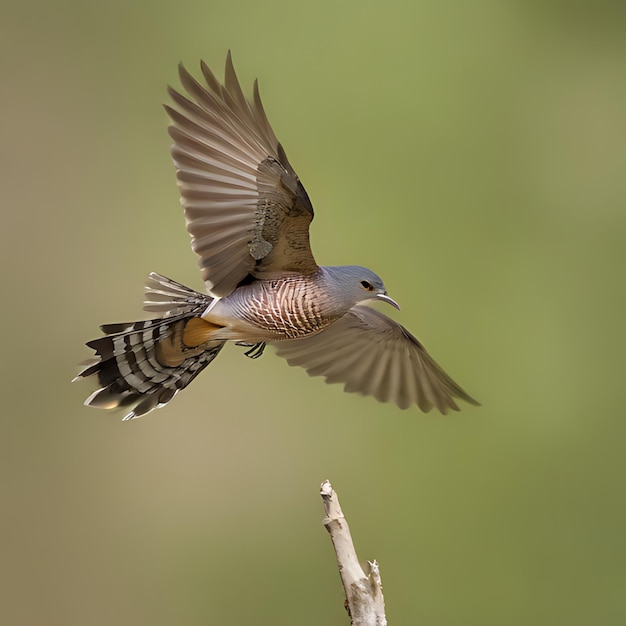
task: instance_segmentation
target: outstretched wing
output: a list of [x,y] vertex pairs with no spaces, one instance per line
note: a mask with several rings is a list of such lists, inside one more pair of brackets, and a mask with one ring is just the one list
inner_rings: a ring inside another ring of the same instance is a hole
[[164,106],[172,121],[168,131],[174,142],[171,152],[177,171],[177,178],[193,249],[198,255],[203,278],[209,291],[216,296],[225,296],[241,283],[252,278],[269,278],[290,272],[305,274],[316,272],[317,266],[309,246],[309,225],[313,217],[313,209],[309,198],[272,130],[262,106],[256,80],[253,101],[247,100],[239,84],[229,52],[226,62],[225,79],[223,86],[204,63],[200,65],[206,86],[195,80],[181,65],[179,69],[181,83],[187,93],[187,97],[170,88],[169,92],[177,107]]
[[321,332],[301,339],[276,342],[277,355],[285,358],[289,364],[304,367],[310,376],[324,376],[327,383],[345,383],[345,391],[374,396],[379,401],[392,402],[405,409],[416,403],[422,411],[428,412],[433,406],[445,415],[449,409],[460,410],[453,398],[459,398],[477,406],[479,404],[452,380],[432,358],[418,340],[402,326],[381,313],[366,306],[354,306],[345,316]]

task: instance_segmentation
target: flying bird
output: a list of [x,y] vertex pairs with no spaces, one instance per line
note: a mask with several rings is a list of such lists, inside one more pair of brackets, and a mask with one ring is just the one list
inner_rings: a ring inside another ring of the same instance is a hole
[[247,357],[258,358],[268,343],[291,365],[302,366],[311,376],[322,376],[330,383],[343,383],[346,391],[369,395],[404,409],[416,404],[425,413],[435,406],[444,415],[449,409],[459,410],[454,398],[479,404],[448,376],[407,329],[365,303],[379,300],[398,308],[379,276],[360,266],[318,266],[309,245],[309,227],[314,214],[312,203],[267,120],[255,80],[252,100],[245,98],[228,53],[222,85],[203,61],[200,65],[204,83],[195,79],[180,65],[180,81],[187,95],[169,88],[174,106],[164,105],[170,120],[171,151],[187,227],[208,294],[200,293],[154,272],[148,277],[144,310],[156,314],[151,320],[100,326],[105,335],[86,343],[95,353],[75,379],[94,377],[99,385],[84,404],[103,409],[124,408],[126,421],[165,405],[217,357],[227,341],[245,347]]

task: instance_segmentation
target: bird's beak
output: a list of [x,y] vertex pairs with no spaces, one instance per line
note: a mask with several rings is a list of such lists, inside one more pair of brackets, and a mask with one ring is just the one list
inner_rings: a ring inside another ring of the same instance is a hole
[[385,302],[391,305],[398,310],[400,310],[400,306],[390,297],[386,294],[378,293],[380,294],[377,294],[376,298]]

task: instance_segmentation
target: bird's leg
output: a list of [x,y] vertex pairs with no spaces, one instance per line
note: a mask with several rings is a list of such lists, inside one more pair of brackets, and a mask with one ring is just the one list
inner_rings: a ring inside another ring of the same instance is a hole
[[246,351],[244,354],[250,358],[253,359],[259,358],[264,352],[266,346],[266,342],[258,342],[251,347],[250,350]]
[[266,346],[266,342],[260,342],[252,344],[245,342],[237,342],[236,345],[246,347],[251,347],[244,354],[250,358],[253,359],[259,358],[263,353]]

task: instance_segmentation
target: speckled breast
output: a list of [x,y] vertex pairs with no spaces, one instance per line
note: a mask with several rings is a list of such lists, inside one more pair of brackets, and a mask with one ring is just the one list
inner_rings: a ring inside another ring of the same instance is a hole
[[270,333],[268,339],[291,339],[301,337],[319,331],[335,320],[324,305],[324,297],[317,280],[310,276],[296,276],[279,279],[259,281],[240,288],[228,298],[232,315]]

